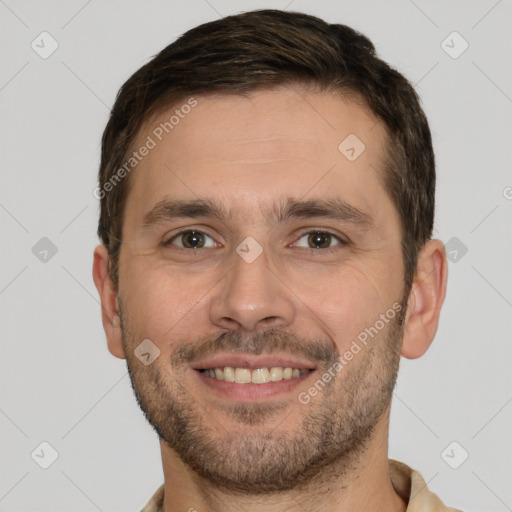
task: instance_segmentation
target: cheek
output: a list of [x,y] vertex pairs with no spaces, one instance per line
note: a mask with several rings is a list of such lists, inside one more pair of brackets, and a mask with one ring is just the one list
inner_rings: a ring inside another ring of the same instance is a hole
[[[337,264],[323,265],[319,264],[298,266],[289,262],[278,269],[285,284],[280,286],[280,292],[297,306],[297,326],[309,323],[322,331],[339,346],[340,351],[366,328],[375,324],[381,314],[385,313],[399,297],[401,278],[399,270],[393,268],[393,259],[377,250],[376,252],[349,257]],[[200,272],[191,268],[177,268],[144,254],[131,253],[126,256],[127,265],[121,265],[120,271],[122,298],[132,329],[141,340],[149,337],[166,354],[178,340],[191,339],[216,330],[209,317],[211,302],[222,288],[226,270],[219,267],[204,269]]]
[[397,285],[398,277],[392,277],[393,283],[387,274],[382,272],[377,266],[364,265],[359,261],[346,261],[340,268],[306,281],[302,277],[300,286],[296,283],[294,288],[304,304],[304,312],[316,322],[336,343],[340,351],[350,344],[357,336],[367,328],[374,325],[377,320],[390,309],[398,298]]
[[207,273],[198,274],[178,271],[165,264],[155,265],[151,258],[131,256],[130,265],[123,274],[122,298],[124,307],[127,311],[131,325],[139,337],[148,338],[166,352],[166,344],[170,347],[174,340],[186,339],[194,335],[204,323],[198,320],[199,316],[207,319],[206,306],[208,299],[208,291],[215,287],[215,281],[212,275]]

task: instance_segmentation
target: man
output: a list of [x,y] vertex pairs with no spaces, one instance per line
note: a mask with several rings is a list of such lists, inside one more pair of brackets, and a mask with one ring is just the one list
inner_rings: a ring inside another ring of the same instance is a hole
[[104,327],[110,353],[126,360],[137,401],[160,438],[165,481],[143,510],[147,512],[206,511],[449,511],[416,471],[388,458],[389,413],[400,357],[420,358],[434,338],[446,289],[447,265],[443,243],[431,239],[434,213],[435,170],[430,131],[416,94],[406,79],[378,58],[370,41],[347,26],[333,25],[304,14],[265,10],[231,16],[190,30],[135,73],[121,88],[103,137],[99,187],[96,192],[101,201],[99,232],[103,244],[95,249],[93,276],[102,301]]

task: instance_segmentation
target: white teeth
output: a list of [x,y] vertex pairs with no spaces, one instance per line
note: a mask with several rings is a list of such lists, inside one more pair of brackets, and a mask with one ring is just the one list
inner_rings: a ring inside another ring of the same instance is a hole
[[272,367],[270,370],[270,377],[271,381],[279,381],[283,379],[283,369],[280,367]]
[[293,378],[298,378],[303,374],[309,371],[308,369],[301,370],[288,367],[271,367],[270,369],[266,367],[254,369],[228,367],[220,368],[219,367],[212,369],[206,369],[202,372],[206,375],[217,380],[223,380],[227,382],[234,382],[240,384],[253,383],[258,384],[262,384],[270,382],[277,382],[283,380],[289,380]]
[[248,383],[252,382],[251,381],[251,372],[249,369],[243,368],[236,368],[235,371],[235,382],[239,384]]
[[270,373],[268,369],[266,368],[259,368],[261,369],[257,369],[253,370],[252,375],[252,380],[251,378],[252,383],[257,383],[257,384],[270,382]]
[[223,372],[224,376],[224,380],[228,382],[235,382],[235,373],[234,368],[230,367],[225,367]]

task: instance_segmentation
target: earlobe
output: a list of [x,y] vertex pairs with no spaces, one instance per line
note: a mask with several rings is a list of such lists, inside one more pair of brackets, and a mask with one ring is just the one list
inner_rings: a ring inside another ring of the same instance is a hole
[[413,359],[421,356],[426,352],[433,340],[437,331],[441,309],[446,295],[447,271],[447,262],[444,244],[439,240],[428,240],[419,253],[416,273],[409,297],[406,316],[403,341],[401,355],[407,358]]
[[125,359],[120,326],[120,321],[118,313],[119,309],[119,302],[117,296],[117,291],[110,277],[108,270],[108,263],[109,257],[107,248],[103,245],[98,245],[94,251],[93,272],[93,279],[99,294],[101,303],[103,327],[106,335],[108,348],[112,355],[121,359]]

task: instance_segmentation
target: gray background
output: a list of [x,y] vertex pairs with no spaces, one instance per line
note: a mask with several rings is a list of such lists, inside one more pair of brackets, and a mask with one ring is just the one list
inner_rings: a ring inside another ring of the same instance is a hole
[[[438,204],[435,236],[450,244],[449,287],[438,334],[428,354],[416,361],[403,360],[392,411],[389,454],[417,469],[445,503],[470,511],[512,511],[512,379],[511,375],[512,289],[512,191],[511,154],[512,74],[510,66],[512,6],[510,0],[460,1],[299,1],[226,1],[216,0],[166,1],[44,1],[0,0],[0,126],[1,154],[0,220],[3,245],[0,272],[1,343],[0,364],[0,511],[137,511],[143,506],[163,480],[157,436],[147,424],[133,397],[125,364],[108,353],[100,319],[100,307],[90,273],[99,203],[93,196],[99,159],[100,137],[118,89],[135,70],[182,33],[197,24],[240,11],[266,7],[302,11],[357,28],[372,39],[381,55],[416,84],[431,124],[438,163]],[[58,49],[45,60],[30,46],[34,40],[40,52],[52,48],[45,30],[58,42]],[[47,470],[38,465],[50,461],[51,450],[39,446],[46,440],[60,455]],[[466,40],[470,47],[459,56]]]

